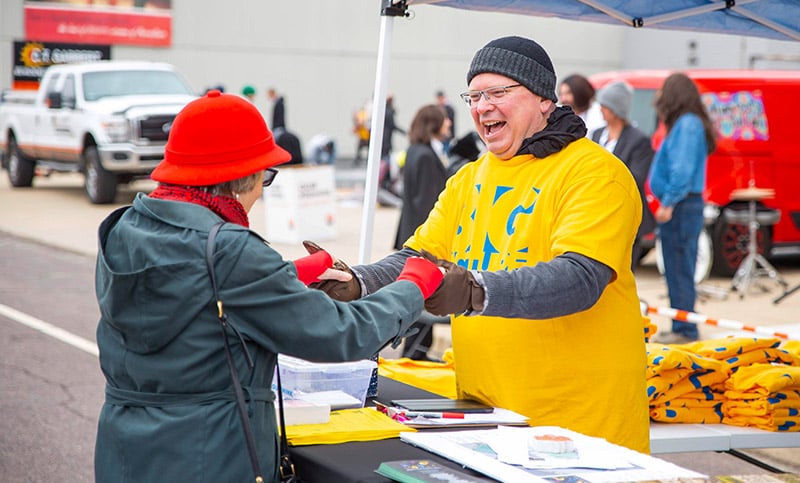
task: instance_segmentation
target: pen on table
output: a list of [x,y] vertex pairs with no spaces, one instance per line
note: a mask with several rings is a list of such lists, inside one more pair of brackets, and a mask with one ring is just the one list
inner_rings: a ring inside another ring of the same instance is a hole
[[397,412],[409,418],[421,417],[425,418],[440,419],[464,419],[464,413],[446,412],[424,412],[406,411],[402,411],[398,410]]

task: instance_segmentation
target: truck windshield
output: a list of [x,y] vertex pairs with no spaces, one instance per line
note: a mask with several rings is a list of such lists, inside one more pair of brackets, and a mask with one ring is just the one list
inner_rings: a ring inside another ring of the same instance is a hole
[[83,74],[83,90],[84,98],[88,101],[94,101],[106,97],[137,95],[193,95],[192,91],[178,75],[171,71],[135,70],[127,70],[123,71],[92,72]]

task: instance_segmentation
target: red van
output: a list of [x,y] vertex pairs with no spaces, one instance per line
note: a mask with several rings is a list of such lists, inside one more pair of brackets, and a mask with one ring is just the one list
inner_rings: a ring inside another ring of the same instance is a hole
[[[758,234],[759,251],[767,256],[784,247],[800,247],[800,131],[796,127],[800,114],[800,71],[744,70],[681,70],[695,82],[718,132],[717,148],[708,159],[706,188],[705,192],[707,236],[701,237],[700,253],[706,253],[710,271],[717,275],[732,276],[747,252],[748,226],[735,222],[737,217],[723,215],[748,208],[743,203],[731,200],[731,191],[752,186],[774,189],[776,196],[759,202],[759,211],[780,214],[777,223],[761,225]],[[656,146],[661,133],[653,105],[654,95],[672,70],[638,70],[600,73],[589,77],[596,89],[615,80],[624,80],[634,87],[631,117],[635,125],[654,138]]]

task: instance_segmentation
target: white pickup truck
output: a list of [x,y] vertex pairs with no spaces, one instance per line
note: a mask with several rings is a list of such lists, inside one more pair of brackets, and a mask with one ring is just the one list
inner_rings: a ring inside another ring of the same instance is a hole
[[45,70],[38,92],[30,93],[11,91],[0,97],[0,157],[13,187],[32,187],[35,175],[53,172],[82,172],[85,176],[85,191],[90,201],[96,204],[113,203],[119,184],[147,176],[163,158],[165,146],[172,123],[178,112],[196,96],[185,80],[172,66],[162,63],[131,61],[100,61],[96,62],[54,65]]

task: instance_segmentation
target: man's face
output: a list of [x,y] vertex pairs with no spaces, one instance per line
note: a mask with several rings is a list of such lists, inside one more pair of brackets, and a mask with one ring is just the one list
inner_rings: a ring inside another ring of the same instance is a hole
[[[523,86],[519,86],[508,90],[498,104],[489,103],[482,95],[479,102],[471,104],[470,110],[476,130],[490,151],[501,159],[509,159],[517,153],[523,140],[544,129],[549,111],[553,103],[531,92]],[[503,75],[492,73],[485,73],[474,76],[468,87],[470,91],[487,89],[493,87],[515,85],[519,83]]]

